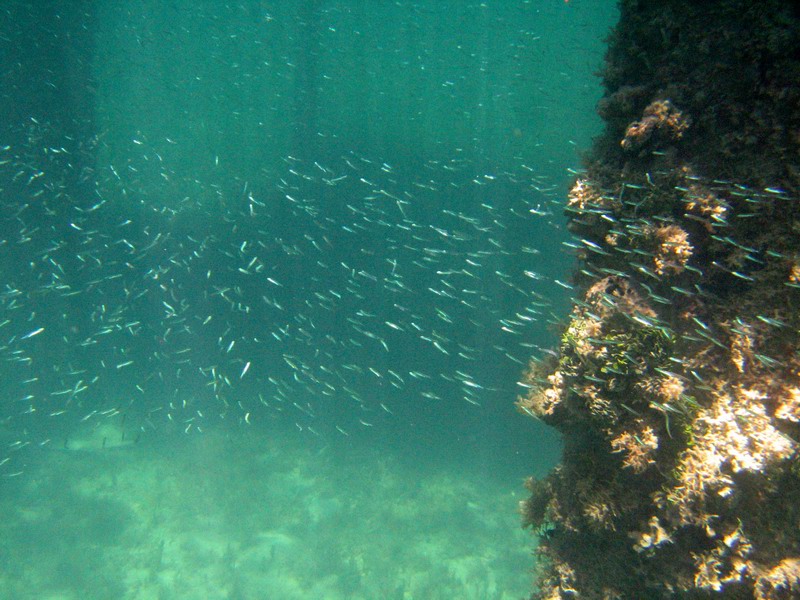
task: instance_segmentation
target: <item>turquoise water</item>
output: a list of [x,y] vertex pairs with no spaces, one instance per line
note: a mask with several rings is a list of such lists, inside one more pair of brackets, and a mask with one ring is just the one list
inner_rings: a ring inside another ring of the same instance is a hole
[[0,404],[0,596],[10,598],[522,598],[530,591],[536,539],[519,528],[516,510],[525,476],[546,473],[559,459],[556,434],[514,411],[517,382],[529,359],[555,345],[555,325],[569,313],[571,257],[562,209],[567,184],[600,124],[594,113],[604,36],[616,17],[613,3],[542,2],[150,2],[7,2],[0,10],[0,115],[0,367],[4,402]]

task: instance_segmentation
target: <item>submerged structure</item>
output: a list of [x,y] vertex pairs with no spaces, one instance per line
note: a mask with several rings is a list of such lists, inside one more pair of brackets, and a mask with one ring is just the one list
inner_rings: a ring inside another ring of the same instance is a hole
[[562,463],[544,480],[529,479],[530,497],[521,505],[524,523],[541,534],[538,588],[532,598],[800,598],[800,205],[800,8],[793,2],[622,0],[620,21],[611,34],[603,75],[606,93],[598,109],[606,124],[569,196],[567,208],[578,254],[577,297],[556,357],[532,362],[518,408],[562,431],[565,445]]

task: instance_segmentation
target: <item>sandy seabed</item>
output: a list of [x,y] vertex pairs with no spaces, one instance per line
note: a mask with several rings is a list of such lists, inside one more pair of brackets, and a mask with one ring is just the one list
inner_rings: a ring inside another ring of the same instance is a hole
[[93,450],[40,450],[22,475],[2,482],[0,537],[0,597],[8,599],[66,600],[223,599],[445,599],[507,600],[523,598],[530,591],[533,538],[520,528],[516,505],[523,492],[519,481],[510,481],[506,490],[462,469],[429,468],[417,470],[377,452],[309,444],[299,434],[263,435],[239,432],[206,433]]

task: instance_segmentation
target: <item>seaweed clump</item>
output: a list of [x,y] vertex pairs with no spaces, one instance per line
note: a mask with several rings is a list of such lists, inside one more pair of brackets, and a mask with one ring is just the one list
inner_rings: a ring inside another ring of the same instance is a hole
[[575,278],[578,294],[556,356],[532,362],[524,382],[528,392],[517,401],[521,411],[561,430],[565,445],[562,463],[545,479],[527,481],[531,497],[521,503],[523,522],[541,535],[537,599],[710,598],[800,599],[800,203],[800,10],[794,2],[733,0],[622,0],[620,21],[611,34],[603,75],[606,92],[598,110],[606,123],[568,197],[567,211],[579,248],[580,269]]

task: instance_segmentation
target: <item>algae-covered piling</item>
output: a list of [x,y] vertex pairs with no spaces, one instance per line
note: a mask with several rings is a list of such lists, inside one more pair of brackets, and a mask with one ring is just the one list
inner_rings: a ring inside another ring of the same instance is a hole
[[576,300],[556,358],[532,364],[527,377],[529,391],[518,406],[564,432],[563,463],[544,480],[528,482],[532,496],[521,504],[524,522],[542,533],[537,598],[800,598],[800,242],[800,14],[796,2],[703,1],[621,1],[621,19],[610,36],[603,75],[605,95],[598,108],[607,126],[586,159],[586,170],[577,178],[566,202],[571,230],[579,240]]

